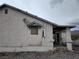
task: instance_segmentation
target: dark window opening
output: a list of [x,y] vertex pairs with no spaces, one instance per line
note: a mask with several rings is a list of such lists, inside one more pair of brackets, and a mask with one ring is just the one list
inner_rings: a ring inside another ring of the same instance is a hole
[[44,29],[42,32],[42,37],[44,37]]
[[8,9],[5,9],[5,14],[8,14]]
[[31,34],[34,35],[38,35],[38,27],[31,27]]
[[42,37],[46,38],[45,37],[45,29],[43,29],[42,32]]

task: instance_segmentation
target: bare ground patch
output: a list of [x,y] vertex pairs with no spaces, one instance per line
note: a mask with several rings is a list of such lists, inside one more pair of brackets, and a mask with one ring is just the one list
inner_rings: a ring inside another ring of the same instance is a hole
[[[67,51],[67,50],[63,48],[63,49],[58,48],[58,49],[55,50],[55,51],[41,52],[8,52],[0,53],[0,59],[79,59],[79,54],[77,52],[76,54],[74,50],[74,52]],[[78,48],[78,47],[77,46],[77,48]]]

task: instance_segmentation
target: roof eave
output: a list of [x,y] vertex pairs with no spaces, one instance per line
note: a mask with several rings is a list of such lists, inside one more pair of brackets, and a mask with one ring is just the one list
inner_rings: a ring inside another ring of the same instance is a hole
[[37,16],[27,12],[15,7],[11,6],[7,4],[4,4],[0,6],[0,8],[7,7],[14,9],[24,14],[32,17],[39,20],[53,25],[57,26],[58,25],[54,23],[49,21]]

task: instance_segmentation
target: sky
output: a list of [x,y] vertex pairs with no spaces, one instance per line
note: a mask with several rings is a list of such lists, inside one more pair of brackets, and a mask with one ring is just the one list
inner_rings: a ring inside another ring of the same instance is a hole
[[[77,23],[75,22],[79,23],[79,0],[0,0],[0,5],[2,5],[4,3],[11,5],[23,10],[38,16],[45,19],[60,25],[75,24]],[[77,25],[79,25],[78,23]]]

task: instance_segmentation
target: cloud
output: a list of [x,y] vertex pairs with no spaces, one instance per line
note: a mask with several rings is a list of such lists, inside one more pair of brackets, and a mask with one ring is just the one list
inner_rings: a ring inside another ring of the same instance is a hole
[[79,30],[79,18],[75,19],[69,23],[72,25],[73,25],[77,26],[73,29],[75,30]]
[[52,7],[53,9],[57,4],[61,4],[65,1],[63,0],[51,0],[50,3],[50,4]]
[[72,21],[71,20],[70,24],[77,25],[79,25],[79,19],[76,19]]
[[79,2],[79,0],[75,0],[78,2]]

